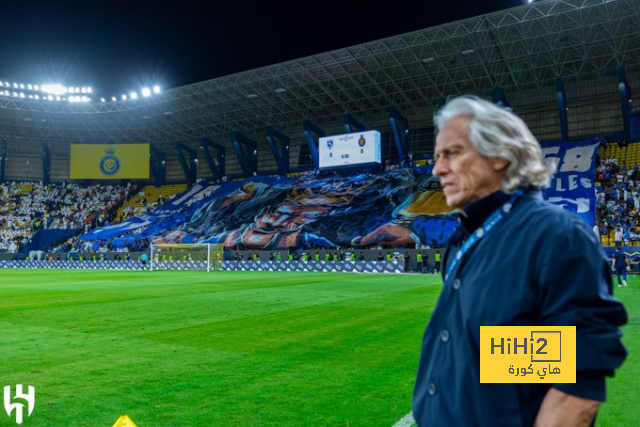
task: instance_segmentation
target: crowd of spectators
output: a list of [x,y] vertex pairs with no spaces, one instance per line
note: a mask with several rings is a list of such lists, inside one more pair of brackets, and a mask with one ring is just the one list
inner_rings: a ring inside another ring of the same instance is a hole
[[29,240],[30,236],[41,228],[50,229],[69,229],[87,231],[96,226],[108,225],[113,218],[117,209],[137,188],[132,185],[123,186],[94,184],[87,186],[75,183],[52,184],[9,182],[0,185],[0,251],[16,252]]
[[[148,200],[143,189],[139,193],[140,199],[138,202],[130,205],[126,205],[123,209],[122,216],[122,221],[133,217],[139,215],[143,214],[154,209],[164,203],[165,201],[162,195],[158,196],[158,200]],[[173,195],[169,198],[171,199],[176,196]]]
[[[107,252],[142,252],[148,250],[150,243],[148,239],[131,239],[114,246],[113,239],[79,240],[76,236],[58,244],[51,248],[51,252],[77,252],[84,253]],[[177,194],[172,194],[168,196],[164,196],[159,193],[152,201],[142,188],[137,194],[122,205],[122,215],[118,222],[123,222],[130,218],[149,212],[168,201],[174,199]],[[104,222],[100,216],[98,219],[97,226],[108,226],[114,218],[116,211],[111,209],[109,218]],[[125,234],[117,236],[121,238],[138,234],[145,230],[143,228],[138,228]]]
[[637,164],[628,168],[624,164],[619,165],[618,159],[606,159],[601,162],[596,171],[596,179],[600,184],[596,194],[596,215],[598,230],[602,237],[607,236],[614,238],[610,243],[618,245],[627,244],[631,241],[640,240],[640,172]]

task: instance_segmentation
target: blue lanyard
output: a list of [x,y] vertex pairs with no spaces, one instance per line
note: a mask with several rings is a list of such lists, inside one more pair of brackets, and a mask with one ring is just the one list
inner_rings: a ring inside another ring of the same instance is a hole
[[508,214],[518,199],[523,195],[524,191],[522,190],[517,190],[512,196],[510,200],[497,210],[485,221],[483,225],[470,235],[456,254],[452,262],[450,263],[445,276],[445,282],[449,277],[452,272],[461,261],[464,256],[472,246],[480,240]]

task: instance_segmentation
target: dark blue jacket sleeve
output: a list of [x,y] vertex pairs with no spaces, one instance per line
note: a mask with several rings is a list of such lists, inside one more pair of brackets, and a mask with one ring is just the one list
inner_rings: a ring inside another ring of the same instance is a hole
[[541,326],[576,326],[576,349],[577,375],[575,384],[557,384],[553,387],[566,393],[589,399],[604,401],[606,397],[604,377],[613,375],[613,370],[622,364],[626,356],[627,352],[621,341],[622,334],[618,327],[627,322],[627,314],[622,304],[612,297],[612,283],[610,267],[602,249],[597,242],[593,233],[585,224],[565,217],[565,226],[556,228],[561,231],[549,230],[549,237],[540,246],[540,259],[542,264],[538,266],[539,276],[537,281],[538,291],[538,302]]

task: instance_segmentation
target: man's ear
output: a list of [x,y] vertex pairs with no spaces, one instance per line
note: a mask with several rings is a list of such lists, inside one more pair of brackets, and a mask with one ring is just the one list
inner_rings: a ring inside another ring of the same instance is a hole
[[500,172],[505,170],[509,165],[510,162],[508,160],[500,158],[494,158],[493,161],[493,167],[496,172]]

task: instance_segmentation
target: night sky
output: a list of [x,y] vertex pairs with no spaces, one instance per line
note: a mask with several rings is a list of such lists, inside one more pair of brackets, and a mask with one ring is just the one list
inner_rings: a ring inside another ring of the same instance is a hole
[[79,86],[92,86],[97,97],[117,95],[155,84],[168,88],[194,83],[230,74],[396,35],[524,4],[527,0],[487,1],[428,0],[416,1],[300,1],[295,3],[271,1],[220,1],[216,2],[116,0],[108,1],[4,1],[0,2],[0,79],[11,82],[39,84],[50,82]]

